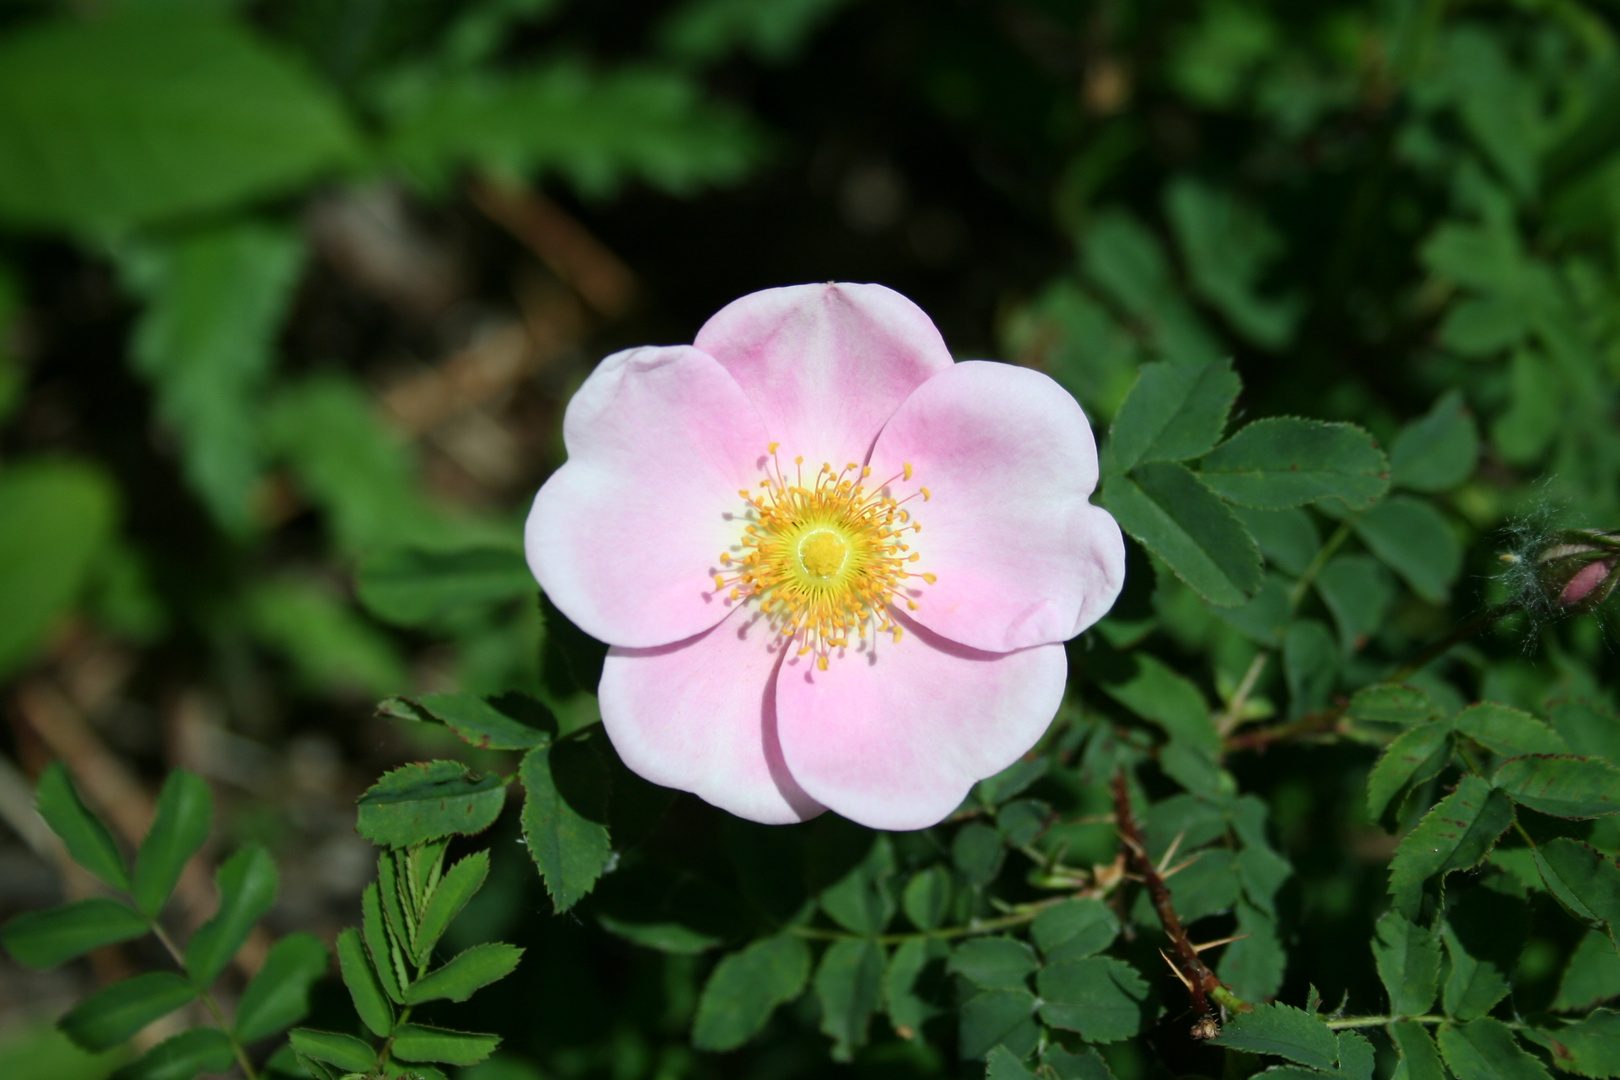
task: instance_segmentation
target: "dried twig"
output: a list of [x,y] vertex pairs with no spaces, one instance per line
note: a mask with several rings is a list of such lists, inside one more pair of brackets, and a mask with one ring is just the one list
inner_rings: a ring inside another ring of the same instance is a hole
[[1224,942],[1213,942],[1200,946],[1194,945],[1175,910],[1164,874],[1148,855],[1145,842],[1130,805],[1128,789],[1124,772],[1120,770],[1113,779],[1116,823],[1126,858],[1135,876],[1143,881],[1174,952],[1174,956],[1160,952],[1188,991],[1197,1017],[1191,1033],[1195,1039],[1213,1038],[1221,1031],[1211,1000],[1228,1010],[1249,1011],[1252,1007],[1240,999],[1208,968],[1199,955],[1200,950]]

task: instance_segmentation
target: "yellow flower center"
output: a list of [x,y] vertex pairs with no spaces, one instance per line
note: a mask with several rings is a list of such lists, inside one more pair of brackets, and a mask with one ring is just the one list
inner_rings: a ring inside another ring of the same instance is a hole
[[921,556],[907,541],[922,530],[904,504],[919,495],[925,502],[931,495],[925,486],[902,498],[891,492],[896,482],[912,480],[912,466],[878,484],[869,485],[870,468],[851,463],[839,469],[824,463],[808,485],[803,481],[803,458],[795,458],[794,480],[788,481],[776,457],[778,443],[769,446],[771,463],[757,493],[739,491],[746,504],[744,530],[736,547],[718,557],[724,572],[714,574],[715,585],[734,601],[757,600],[760,612],[770,619],[784,637],[799,637],[801,656],[814,652],[818,666],[825,671],[829,653],[865,638],[868,631],[889,633],[897,643],[903,632],[889,615],[890,606],[902,602],[910,609],[917,609],[913,579],[932,585],[936,575],[908,570]]

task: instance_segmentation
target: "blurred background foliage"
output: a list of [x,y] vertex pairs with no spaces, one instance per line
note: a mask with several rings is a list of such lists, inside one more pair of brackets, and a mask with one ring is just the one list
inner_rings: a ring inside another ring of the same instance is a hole
[[[60,756],[128,843],[142,835],[163,772],[182,765],[212,783],[222,808],[209,851],[262,840],[285,868],[272,926],[332,936],[354,918],[373,855],[352,829],[352,801],[384,767],[454,747],[437,729],[373,717],[373,701],[393,693],[530,691],[574,731],[596,715],[569,662],[571,628],[536,606],[519,539],[528,498],[561,457],[560,410],[597,358],[627,344],[689,341],[704,317],[746,291],[808,280],[880,281],[909,295],[936,319],[955,355],[1027,363],[1061,380],[1104,433],[1146,362],[1235,362],[1239,416],[1302,415],[1362,424],[1391,452],[1396,512],[1360,522],[1299,607],[1311,628],[1287,639],[1318,665],[1272,664],[1245,682],[1277,619],[1255,605],[1220,613],[1135,547],[1130,591],[1075,667],[1104,681],[1118,649],[1151,654],[1247,721],[1294,715],[1358,685],[1510,588],[1497,559],[1558,526],[1620,526],[1620,52],[1620,6],[1606,0],[614,0],[104,0],[0,5],[0,680],[5,683],[0,916],[86,891],[29,815],[29,778]],[[507,1036],[505,1051],[467,1076],[813,1076],[831,1069],[808,997],[735,1056],[693,1050],[688,1039],[712,939],[657,955],[604,933],[594,916],[552,918],[538,879],[518,860],[499,858],[460,933],[519,941],[532,957],[471,1021]],[[1374,749],[1306,743],[1235,754],[1226,765],[1268,808],[1276,846],[1296,869],[1265,923],[1300,965],[1265,956],[1248,992],[1380,1006],[1368,942],[1393,844],[1362,807]],[[1613,640],[1601,617],[1544,624],[1526,614],[1415,679],[1449,712],[1480,697],[1532,709],[1573,694],[1613,708]],[[91,986],[139,967],[139,957],[104,949],[88,964],[42,974],[0,965],[0,1075],[94,1077],[108,1071],[42,1027]],[[862,1075],[955,1074],[957,1048],[864,1028],[837,1043]],[[1298,579],[1337,522],[1323,504],[1276,520],[1245,515],[1275,578]],[[1174,1007],[1158,1035],[1108,1051],[1118,1080],[1220,1069],[1186,1048]],[[1581,938],[1574,928],[1531,938],[1516,962],[1522,1008],[1547,1007]],[[679,800],[657,859],[702,864],[715,815]],[[1080,689],[1063,723],[1133,731],[1131,694]],[[1107,811],[1107,791],[1074,772],[1035,791],[1075,813]],[[1113,831],[1082,822],[1064,833],[1071,857],[1109,861]]]

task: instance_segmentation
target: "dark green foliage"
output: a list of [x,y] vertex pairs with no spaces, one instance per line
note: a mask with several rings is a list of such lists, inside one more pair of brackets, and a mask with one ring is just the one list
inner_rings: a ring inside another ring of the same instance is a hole
[[1256,1006],[1252,1011],[1239,1014],[1224,1028],[1219,1041],[1223,1045],[1252,1053],[1279,1056],[1309,1067],[1331,1071],[1337,1062],[1340,1050],[1333,1032],[1319,1018],[1294,1007],[1278,1004]]
[[216,1028],[202,1027],[184,1031],[161,1042],[136,1060],[113,1074],[114,1080],[188,1080],[200,1073],[220,1073],[231,1067],[234,1058],[232,1044],[227,1035]]
[[189,772],[177,770],[170,774],[159,797],[153,822],[137,853],[132,881],[132,892],[137,906],[147,917],[156,917],[167,902],[186,863],[206,839],[212,816],[212,798],[204,781]]
[[252,1043],[276,1033],[303,1019],[309,1011],[309,998],[312,985],[327,972],[328,957],[325,947],[310,934],[292,934],[276,942],[267,955],[260,969],[248,983],[238,1003],[235,1020],[237,1037],[244,1043]]
[[180,976],[166,972],[151,972],[119,981],[85,999],[60,1019],[59,1026],[75,1043],[87,1050],[102,1051],[117,1045],[132,1037],[149,1023],[193,1001],[198,995],[198,988]]
[[1239,504],[1259,509],[1283,509],[1330,497],[1339,499],[1354,510],[1369,507],[1388,490],[1388,462],[1366,433],[1351,425],[1326,423],[1293,417],[1277,417],[1254,422],[1204,457],[1200,470],[1204,480],[1219,494]]
[[705,985],[698,1007],[692,1039],[698,1047],[715,1050],[733,1049],[743,1044],[763,1026],[777,1006],[797,998],[810,977],[811,952],[803,940],[788,933],[754,942],[742,951],[723,957]]
[[76,862],[88,869],[109,886],[126,890],[130,888],[129,871],[122,855],[106,826],[85,807],[72,783],[64,766],[54,760],[40,776],[36,790],[36,806],[41,816],[61,839]]
[[575,741],[550,747],[540,746],[523,757],[520,774],[526,792],[523,815],[525,845],[544,879],[557,911],[565,911],[591,890],[611,856],[610,838],[606,824],[609,772],[594,743]]
[[149,923],[142,915],[126,905],[110,899],[98,897],[82,900],[45,910],[28,912],[16,917],[0,928],[0,941],[16,960],[37,968],[53,967],[95,948],[141,936],[149,930]]
[[404,766],[385,775],[360,798],[358,831],[376,844],[398,847],[414,846],[452,834],[474,834],[490,826],[506,801],[504,784],[498,776],[473,774],[460,763],[437,760],[431,763]]

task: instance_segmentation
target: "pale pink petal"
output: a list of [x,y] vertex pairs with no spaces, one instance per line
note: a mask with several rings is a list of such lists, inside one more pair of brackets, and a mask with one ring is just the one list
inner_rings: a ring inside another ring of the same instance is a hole
[[897,481],[890,490],[900,496],[927,486],[929,498],[914,497],[906,506],[922,529],[910,542],[921,556],[913,569],[935,573],[936,583],[911,589],[919,608],[908,614],[944,636],[980,649],[1004,651],[1073,638],[1111,608],[1124,581],[1123,537],[1111,515],[1087,501],[1097,482],[1097,455],[1090,427],[1076,400],[1047,376],[1025,368],[976,361],[959,363],[920,386],[895,413],[878,438],[871,461],[874,479],[900,473],[907,462],[914,467],[911,481]]
[[711,358],[692,347],[630,349],[606,358],[583,384],[568,406],[562,429],[569,459],[539,490],[526,525],[525,543],[530,568],[555,605],[586,633],[616,646],[649,647],[682,640],[717,623],[729,610],[713,593],[719,553],[735,543],[740,526],[730,516],[743,510],[739,491],[756,485],[768,440],[762,421],[733,379]]
[[798,822],[819,814],[824,808],[804,793],[784,765],[777,735],[776,680],[782,649],[767,649],[775,637],[769,625],[745,607],[715,627],[685,641],[648,650],[609,649],[599,689],[600,710],[607,733],[627,767],[654,783],[694,793],[706,801],[738,816],[769,824]]
[[975,782],[1001,771],[1034,745],[1055,715],[1064,693],[1067,659],[1062,645],[1053,644],[1007,653],[979,652],[936,635],[900,617],[906,636],[897,644],[883,637],[873,653],[851,651],[832,657],[825,672],[806,659],[790,658],[779,671],[776,694],[782,750],[791,774],[813,799],[845,817],[874,829],[907,830],[931,826],[955,810]]
[[715,357],[733,376],[762,413],[773,440],[780,440],[785,459],[801,455],[813,469],[824,462],[836,465],[863,461],[883,423],[915,387],[953,362],[937,329],[919,307],[898,293],[880,285],[831,283],[771,289],[753,293],[726,306],[705,324],[696,337],[695,346]]

